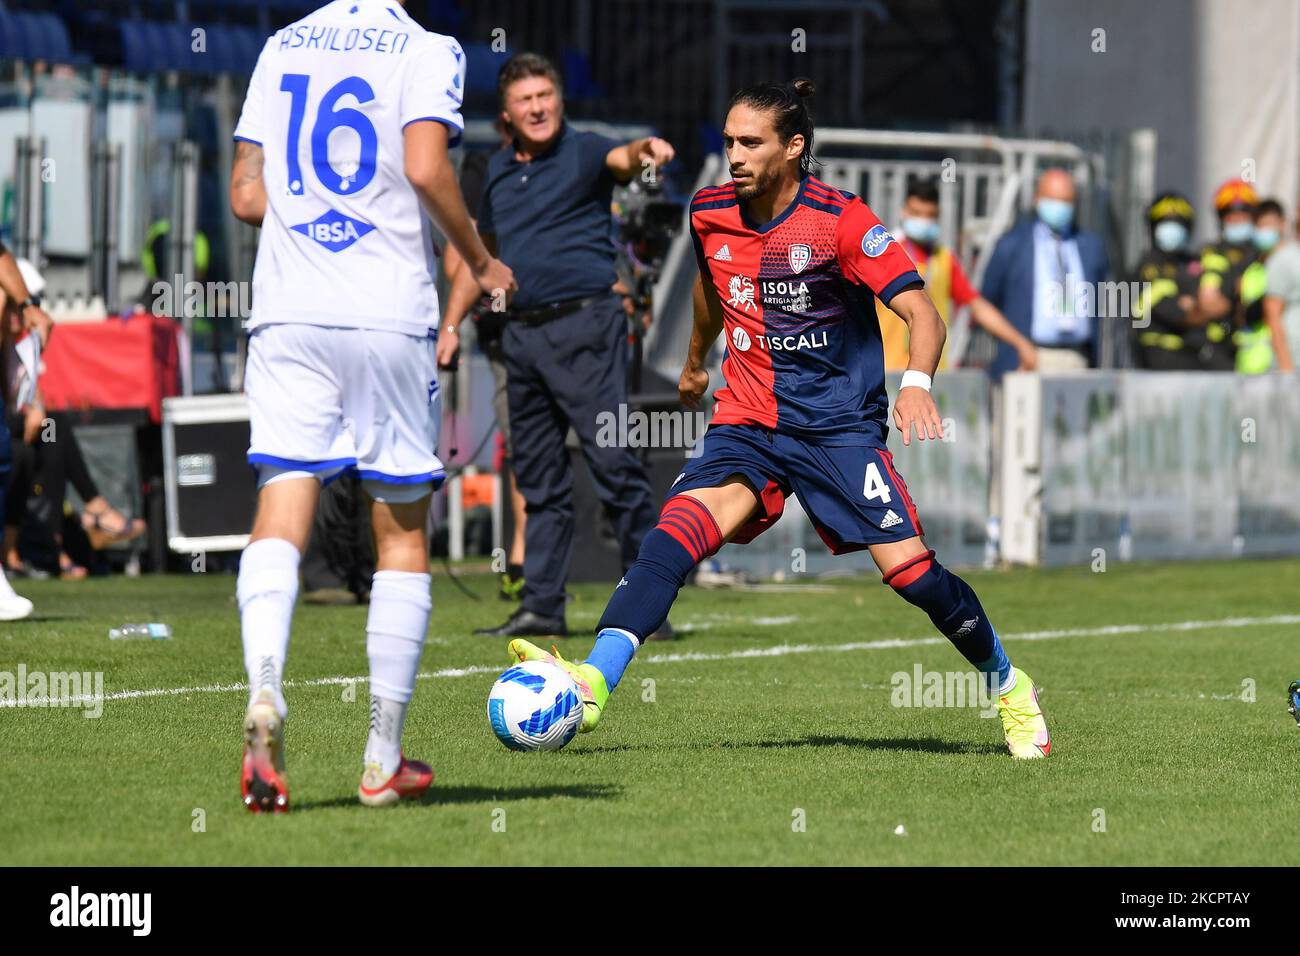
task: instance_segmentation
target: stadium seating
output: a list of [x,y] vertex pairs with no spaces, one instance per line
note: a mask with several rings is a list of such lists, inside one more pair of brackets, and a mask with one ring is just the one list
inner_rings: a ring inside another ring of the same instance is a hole
[[501,65],[510,55],[510,51],[496,52],[489,43],[468,43],[463,45],[467,60],[466,91],[468,96],[487,96],[495,98],[497,85],[497,75]]
[[0,8],[0,57],[9,58],[36,59],[66,63],[84,61],[86,57],[74,57],[66,27],[59,17],[51,13],[7,12]]
[[439,31],[457,35],[465,22],[465,17],[456,0],[428,0],[426,6],[431,28]]
[[586,54],[576,48],[568,47],[562,51],[562,69],[565,87],[565,98],[572,102],[578,102],[601,98],[606,95],[604,89],[596,82],[591,61]]
[[[234,73],[247,76],[251,73],[265,39],[256,28],[210,24],[162,23],[140,20],[123,20],[119,26],[122,42],[123,67],[138,72],[173,70],[196,74]],[[201,26],[206,32],[205,43],[206,51],[203,55],[192,52],[193,30]]]

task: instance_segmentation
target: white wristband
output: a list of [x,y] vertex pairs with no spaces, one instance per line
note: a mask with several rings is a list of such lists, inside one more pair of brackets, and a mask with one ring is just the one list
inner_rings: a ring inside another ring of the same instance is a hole
[[910,387],[918,387],[928,392],[931,390],[932,382],[931,376],[918,370],[908,369],[903,373],[900,386],[900,389]]

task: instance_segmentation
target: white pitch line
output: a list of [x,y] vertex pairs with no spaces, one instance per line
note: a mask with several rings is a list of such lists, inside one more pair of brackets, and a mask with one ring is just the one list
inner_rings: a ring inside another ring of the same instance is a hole
[[[999,635],[1002,640],[1044,640],[1071,637],[1095,637],[1154,632],[1182,631],[1300,623],[1300,615],[1276,615],[1265,617],[1239,617],[1208,621],[1169,622],[1146,625],[1137,624],[1115,625],[1094,628],[1064,629],[1015,633]],[[831,645],[789,644],[735,651],[724,654],[710,654],[698,652],[659,655],[641,659],[647,663],[672,663],[688,661],[714,661],[758,657],[772,657],[815,652],[845,652],[909,647],[949,643],[946,637],[929,637],[916,639],[891,639]]]
[[[222,693],[245,692],[249,690],[248,683],[234,683],[175,688],[159,688],[119,691],[103,695],[103,701],[127,700],[177,696],[204,693]],[[467,676],[472,674],[500,672],[503,668],[498,665],[473,665],[459,668],[447,668],[432,672],[424,672],[417,675],[419,680]],[[283,687],[290,688],[324,686],[340,686],[357,683],[368,683],[368,676],[347,677],[340,676],[323,678],[283,681]],[[0,698],[0,708],[45,706],[50,704],[48,698],[37,698],[19,703],[16,698]],[[85,695],[75,697],[61,698],[53,706],[70,706],[76,704],[93,702],[96,698]]]
[[[1177,632],[1275,625],[1300,624],[1300,615],[1273,615],[1145,624],[1128,624],[1086,628],[1047,630],[999,635],[1004,640],[1046,640],[1074,637],[1103,637],[1146,633]],[[787,644],[717,653],[693,652],[660,654],[639,659],[645,664],[664,664],[684,662],[708,662],[812,653],[838,653],[923,646],[949,643],[943,636],[911,639],[898,638],[828,645],[810,644]],[[104,701],[180,696],[203,693],[230,693],[249,690],[247,683],[199,685],[191,687],[117,691],[103,696]],[[451,678],[499,672],[502,665],[471,665],[419,673],[417,680]],[[339,677],[284,681],[285,688],[343,685],[368,682],[367,676]],[[0,707],[43,706],[51,703],[45,699],[19,702],[16,698],[0,698]],[[83,695],[56,701],[55,707],[94,702],[95,697]]]

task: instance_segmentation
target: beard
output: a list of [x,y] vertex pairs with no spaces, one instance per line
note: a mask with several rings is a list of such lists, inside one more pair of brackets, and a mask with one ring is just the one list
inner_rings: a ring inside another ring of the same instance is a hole
[[779,177],[778,171],[770,170],[754,174],[749,184],[743,186],[738,185],[733,188],[737,199],[749,201],[762,196],[773,187]]

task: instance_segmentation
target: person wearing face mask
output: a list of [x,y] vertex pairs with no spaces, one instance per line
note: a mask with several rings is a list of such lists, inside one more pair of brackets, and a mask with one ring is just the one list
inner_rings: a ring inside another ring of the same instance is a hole
[[[1266,269],[1265,292],[1263,300],[1263,318],[1271,333],[1271,342],[1277,370],[1284,372],[1295,372],[1294,356],[1300,346],[1300,243],[1293,241],[1280,242],[1269,254]],[[1300,236],[1300,213],[1296,219],[1296,233]]]
[[1253,219],[1258,197],[1253,187],[1242,179],[1230,179],[1215,192],[1214,203],[1220,225],[1220,240],[1205,246],[1201,253],[1202,274],[1198,288],[1198,306],[1207,321],[1205,328],[1206,345],[1202,352],[1202,369],[1233,372],[1236,368],[1236,345],[1232,333],[1243,324],[1242,303],[1242,280],[1246,270],[1257,257]]
[[1234,332],[1233,339],[1236,349],[1236,371],[1241,374],[1260,374],[1271,370],[1275,363],[1272,328],[1266,317],[1266,295],[1268,279],[1268,263],[1281,238],[1286,219],[1281,205],[1276,199],[1264,199],[1256,206],[1253,216],[1253,241],[1256,251],[1255,258],[1242,273],[1241,290],[1242,326]]
[[[940,243],[939,206],[939,191],[934,180],[914,181],[910,182],[902,211],[901,230],[903,248],[916,265],[945,324],[949,324],[954,310],[970,307],[972,321],[1015,351],[1019,361],[1018,370],[1034,370],[1037,366],[1037,354],[1033,343],[1013,326],[1000,311],[974,289],[955,254]],[[886,371],[901,371],[907,368],[910,346],[907,325],[877,300],[877,310],[885,352]],[[940,370],[948,367],[946,347],[940,359]]]
[[[1076,228],[1076,191],[1073,179],[1064,169],[1049,169],[1039,177],[1035,195],[1034,216],[1017,224],[999,239],[988,264],[983,283],[983,294],[1036,349],[1037,366],[1040,371],[1064,371],[1084,369],[1096,364],[1096,306],[1100,284],[1110,271],[1103,241],[1099,235]],[[1011,345],[1001,342],[990,372],[996,380],[1017,366],[1019,359]]]
[[1201,270],[1200,260],[1187,247],[1194,220],[1194,210],[1188,199],[1177,192],[1166,192],[1157,197],[1149,208],[1147,217],[1151,232],[1152,245],[1136,266],[1134,281],[1141,291],[1133,307],[1135,356],[1139,367],[1151,370],[1191,371],[1201,368],[1199,351],[1204,343],[1203,323],[1196,302],[1196,289]]

